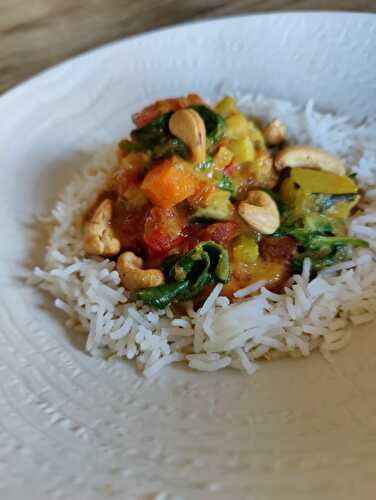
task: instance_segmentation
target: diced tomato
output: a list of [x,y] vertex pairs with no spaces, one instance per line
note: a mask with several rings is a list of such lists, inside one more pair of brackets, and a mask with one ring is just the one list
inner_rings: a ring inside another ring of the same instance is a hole
[[132,119],[137,127],[142,127],[146,125],[158,117],[171,111],[174,111],[179,109],[183,109],[194,105],[203,104],[202,98],[196,94],[190,94],[186,97],[170,98],[168,99],[157,101],[151,105],[146,107],[140,112],[136,113],[132,115]]
[[185,216],[175,208],[165,208],[153,207],[148,214],[146,218],[144,230],[144,240],[152,252],[157,253],[167,253],[168,251],[182,243],[186,236],[184,229],[187,225]]
[[233,161],[231,161],[224,169],[223,173],[227,176],[233,176],[236,170],[236,163]]
[[273,262],[288,262],[292,259],[295,254],[297,250],[297,243],[295,239],[289,236],[277,237],[279,238],[271,237],[263,237],[261,241],[259,246],[261,255],[266,261]]
[[145,219],[145,211],[128,211],[122,208],[120,204],[115,210],[115,216],[113,220],[113,225],[117,236],[121,241],[123,250],[136,250],[138,253],[144,246],[143,238]]
[[229,221],[225,222],[219,222],[211,224],[201,231],[200,236],[201,241],[211,240],[219,244],[223,244],[227,243],[239,235],[240,231],[239,225],[236,222]]
[[141,188],[147,197],[156,205],[163,208],[171,208],[184,200],[194,194],[196,187],[196,180],[192,172],[190,165],[177,156],[165,160],[161,163],[150,170],[143,180]]

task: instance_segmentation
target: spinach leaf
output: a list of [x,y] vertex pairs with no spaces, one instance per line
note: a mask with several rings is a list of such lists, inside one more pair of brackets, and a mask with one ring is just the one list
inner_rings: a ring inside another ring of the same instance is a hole
[[[169,127],[169,120],[174,112],[169,112],[155,119],[146,125],[133,130],[131,134],[132,141],[121,141],[120,146],[127,152],[145,151],[149,149],[152,153],[152,159],[161,159],[169,157],[176,154],[187,160],[189,159],[190,155],[189,149],[183,141],[171,134]],[[209,148],[218,142],[223,135],[225,127],[225,123],[222,117],[202,104],[191,108],[197,111],[204,120],[207,134],[207,147]]]
[[160,159],[169,157],[176,154],[188,160],[189,156],[189,152],[187,146],[181,140],[170,133],[168,125],[172,112],[165,114],[142,127],[135,129],[131,132],[132,146],[127,145],[128,149],[130,146],[134,150],[151,150],[153,159]]
[[148,304],[161,309],[165,307],[174,299],[181,300],[187,300],[197,296],[204,287],[210,283],[218,281],[225,282],[229,279],[230,273],[229,259],[227,250],[222,246],[210,241],[199,243],[193,250],[182,256],[173,256],[169,257],[162,263],[161,267],[170,280],[167,284],[152,288],[145,289],[137,292],[136,297]]
[[213,277],[212,277],[206,268],[197,278],[195,281],[191,282],[189,286],[179,295],[179,299],[184,301],[185,300],[189,300],[197,296],[204,287],[213,281]]
[[190,108],[194,110],[200,115],[203,120],[205,124],[206,131],[207,147],[210,148],[216,144],[222,137],[224,133],[225,129],[225,122],[222,116],[217,113],[211,109],[204,105],[195,105]]
[[309,257],[311,262],[311,268],[312,272],[316,273],[326,268],[335,264],[343,261],[349,258],[349,254],[350,246],[343,246],[341,247],[333,247],[329,254],[324,256],[309,252],[304,252],[296,256],[296,257],[293,261],[293,270],[296,272],[302,272],[303,262],[306,257]]
[[329,195],[317,193],[315,202],[317,211],[313,211],[299,219],[292,218],[288,210],[281,215],[282,222],[278,230],[273,236],[278,236],[287,235],[296,239],[298,243],[298,253],[293,261],[293,268],[295,272],[301,272],[304,258],[310,258],[313,272],[317,272],[324,268],[347,259],[351,248],[356,247],[367,247],[368,243],[364,240],[348,237],[346,235],[346,226],[344,220],[332,217],[324,213],[327,209],[332,207],[335,203],[345,201],[353,201],[357,195],[353,193],[341,195]]
[[334,234],[334,230],[335,231],[333,222],[327,217],[324,217],[318,214],[311,213],[313,214],[307,215],[304,219],[304,226],[309,234],[315,233],[319,234],[326,235]]
[[131,137],[133,141],[152,147],[162,142],[164,142],[167,136],[171,136],[168,126],[169,120],[172,114],[171,112],[163,115],[155,119],[146,125],[142,127],[135,129],[131,132]]
[[212,275],[219,281],[224,283],[227,282],[230,276],[230,265],[228,252],[223,246],[211,241],[209,241],[202,244],[204,249],[208,254],[210,258],[210,265],[209,270]]
[[136,292],[136,299],[141,300],[146,304],[161,309],[165,308],[172,300],[187,289],[189,285],[189,281],[183,281],[181,282],[173,282],[158,286],[158,287],[147,288]]
[[308,250],[322,254],[329,254],[333,249],[337,249],[341,247],[346,247],[350,246],[355,247],[367,247],[370,245],[364,240],[350,237],[322,236],[318,235],[312,237],[308,243],[307,248]]
[[124,139],[119,142],[119,147],[125,154],[126,155],[130,153],[145,152],[148,148],[143,144],[130,141],[128,139]]
[[154,146],[152,150],[152,159],[156,160],[170,157],[174,155],[178,155],[187,161],[191,157],[187,146],[179,139],[175,137],[166,137],[165,140]]

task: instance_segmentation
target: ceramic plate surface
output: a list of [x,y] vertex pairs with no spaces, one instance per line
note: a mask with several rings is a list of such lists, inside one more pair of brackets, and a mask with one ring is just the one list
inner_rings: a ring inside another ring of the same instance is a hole
[[233,18],[182,26],[128,39],[85,54],[38,76],[0,98],[0,498],[6,500],[162,499],[297,500],[375,499],[376,486],[376,341],[374,325],[355,332],[351,345],[335,356],[335,364],[329,364],[316,354],[307,360],[282,360],[264,365],[253,378],[231,370],[210,374],[195,373],[179,367],[168,368],[154,381],[144,381],[129,363],[108,363],[88,357],[82,350],[82,340],[68,335],[62,317],[52,309],[50,300],[24,283],[25,268],[42,262],[45,240],[33,227],[33,215],[48,210],[90,152],[127,134],[131,127],[130,114],[155,99],[194,91],[212,98],[226,92],[257,92],[302,103],[313,97],[320,108],[346,114],[357,120],[376,114],[376,17],[371,15],[294,13]]

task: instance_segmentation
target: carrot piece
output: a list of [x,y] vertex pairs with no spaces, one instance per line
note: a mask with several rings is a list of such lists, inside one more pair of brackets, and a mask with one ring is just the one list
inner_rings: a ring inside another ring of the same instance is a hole
[[145,177],[142,183],[141,188],[152,203],[157,206],[164,208],[171,208],[184,200],[195,192],[196,186],[196,179],[191,171],[190,166],[181,159],[175,156],[169,159],[165,160],[160,164],[150,170]]

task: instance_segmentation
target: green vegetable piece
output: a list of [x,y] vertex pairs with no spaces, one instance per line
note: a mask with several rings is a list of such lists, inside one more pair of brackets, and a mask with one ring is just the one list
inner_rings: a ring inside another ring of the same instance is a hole
[[182,256],[173,256],[169,257],[162,263],[161,267],[171,280],[169,283],[157,287],[141,290],[136,293],[136,298],[144,301],[144,303],[155,307],[161,309],[165,307],[174,299],[183,300],[187,300],[197,296],[204,287],[210,283],[217,281],[225,282],[228,281],[230,274],[230,268],[228,252],[225,248],[211,241],[199,243],[193,250]]
[[196,209],[192,216],[193,219],[202,219],[206,220],[208,219],[221,220],[225,220],[230,218],[233,213],[233,206],[230,200],[230,193],[221,189],[218,189],[211,194],[210,194],[205,203],[205,206]]
[[209,270],[214,277],[218,280],[224,283],[228,281],[230,276],[230,265],[228,251],[223,246],[211,241],[209,241],[201,244],[204,250],[209,254],[210,260],[210,265]]
[[165,275],[169,275],[172,268],[178,261],[181,257],[181,255],[177,254],[173,254],[166,258],[160,265],[161,270],[162,270]]
[[131,144],[137,144],[140,150],[152,150],[152,157],[154,160],[166,158],[176,154],[185,159],[189,159],[189,151],[185,143],[170,133],[168,123],[172,114],[171,112],[163,115],[157,118],[143,127],[135,129],[131,132],[131,137],[134,142]]
[[316,252],[329,254],[334,246],[336,248],[349,246],[356,247],[368,247],[369,245],[367,241],[361,239],[349,237],[326,236],[322,236],[313,236],[309,242],[307,246],[309,250]]
[[206,269],[208,269],[210,265],[210,261],[209,257],[206,252],[204,252],[201,243],[192,250],[179,259],[171,269],[170,273],[170,277],[178,281],[182,280],[187,279],[191,282],[200,274]]
[[345,202],[354,202],[359,196],[353,193],[337,194],[333,194],[311,193],[314,198],[316,209],[321,213],[328,210],[338,203]]
[[303,220],[305,230],[310,234],[315,233],[325,235],[329,235],[334,233],[334,226],[330,219],[327,217],[322,216],[318,214],[313,213],[306,216]]
[[217,187],[223,190],[230,192],[232,199],[235,195],[235,188],[234,184],[232,180],[229,176],[223,175],[222,177],[217,184]]
[[147,148],[142,144],[131,141],[128,140],[128,139],[124,139],[119,142],[119,147],[126,155],[130,153],[138,152],[142,152],[147,150]]
[[189,285],[189,281],[183,281],[181,282],[173,282],[162,285],[156,287],[148,288],[138,291],[135,295],[138,300],[142,300],[145,304],[150,305],[159,309],[163,309],[174,299],[180,294],[181,294],[187,289]]
[[309,198],[313,200],[314,208],[320,213],[326,213],[331,216],[344,219],[348,218],[353,207],[356,206],[359,201],[360,197],[358,194],[354,193],[332,194],[312,193]]
[[187,161],[190,157],[190,154],[188,148],[180,139],[173,137],[170,138],[165,138],[165,142],[162,142],[154,146],[152,153],[152,159],[156,160],[170,157],[174,155],[178,155]]
[[189,287],[188,287],[179,295],[179,299],[183,301],[191,299],[198,295],[203,288],[207,285],[213,281],[213,277],[212,277],[206,268],[198,277],[194,282],[190,283]]
[[[185,159],[189,159],[190,155],[189,150],[185,143],[178,138],[172,135],[169,130],[169,120],[174,112],[169,112],[155,119],[151,122],[144,126],[133,130],[131,136],[133,142],[129,141],[123,144],[124,148],[130,148],[130,151],[137,151],[152,150],[152,159],[162,159],[176,154]],[[207,145],[210,147],[217,143],[223,135],[225,126],[223,118],[221,116],[205,106],[201,105],[191,107],[200,114],[204,121],[207,133]]]
[[[305,168],[293,168],[285,179],[281,183],[279,189],[279,195],[294,215],[298,218],[313,210],[317,210],[315,203],[318,195],[329,195],[326,199],[335,204],[331,206],[333,210],[338,203],[334,203],[335,199],[330,197],[333,195],[356,195],[349,201],[341,201],[342,206],[338,214],[332,214],[338,217],[347,218],[352,207],[360,200],[356,197],[358,189],[353,180],[346,176],[339,176],[333,173]],[[321,209],[323,205],[324,196],[319,196],[319,205],[321,200]]]
[[146,125],[142,127],[135,129],[131,132],[131,136],[134,141],[145,144],[152,147],[164,141],[165,143],[166,137],[171,137],[168,126],[169,120],[172,114],[171,112],[163,115],[155,119]]
[[225,121],[222,116],[206,106],[202,105],[195,105],[190,108],[194,110],[200,115],[203,120],[205,124],[206,131],[207,147],[210,148],[216,144],[220,140],[224,134],[225,128]]

